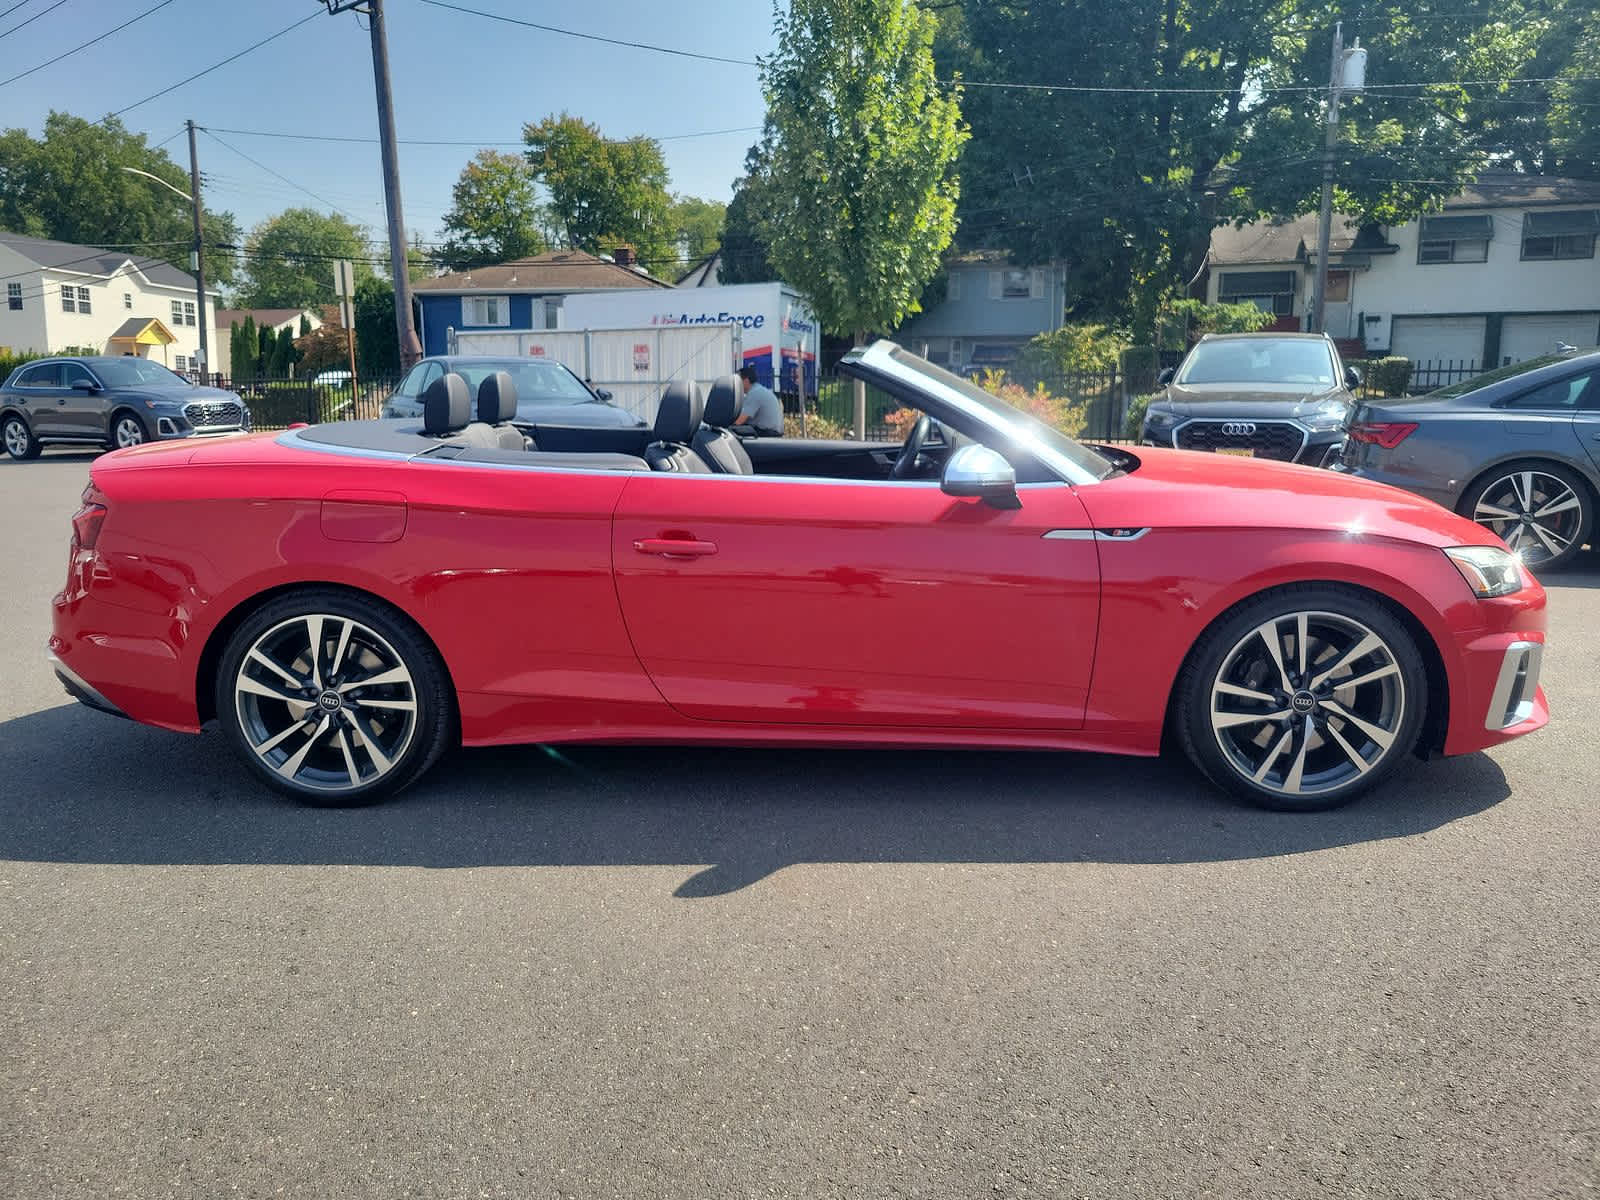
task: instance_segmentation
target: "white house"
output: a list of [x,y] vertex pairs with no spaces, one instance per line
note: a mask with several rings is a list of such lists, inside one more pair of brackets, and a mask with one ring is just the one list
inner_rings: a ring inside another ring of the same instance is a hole
[[15,351],[61,352],[71,348],[107,355],[134,354],[155,359],[176,370],[194,369],[202,323],[214,330],[216,292],[208,293],[203,312],[199,311],[194,277],[160,260],[0,231],[0,275],[5,287],[5,303],[0,308],[0,345]]
[[[1417,362],[1477,367],[1515,363],[1552,352],[1560,343],[1588,348],[1600,344],[1600,266],[1595,257],[1600,226],[1600,182],[1492,173],[1444,204],[1442,211],[1395,227],[1355,227],[1339,216],[1330,236],[1326,329],[1349,348],[1369,355],[1395,354]],[[1216,229],[1211,242],[1207,300],[1252,301],[1278,315],[1277,328],[1301,329],[1310,304],[1316,266],[1317,218],[1313,216]]]

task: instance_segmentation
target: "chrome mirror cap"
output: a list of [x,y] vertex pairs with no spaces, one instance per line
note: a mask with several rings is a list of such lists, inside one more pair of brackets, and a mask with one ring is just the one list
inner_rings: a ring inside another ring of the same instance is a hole
[[1010,463],[999,453],[981,444],[970,444],[956,451],[947,461],[941,481],[941,488],[945,494],[957,497],[977,497],[997,508],[1020,508],[1017,494],[1015,472]]

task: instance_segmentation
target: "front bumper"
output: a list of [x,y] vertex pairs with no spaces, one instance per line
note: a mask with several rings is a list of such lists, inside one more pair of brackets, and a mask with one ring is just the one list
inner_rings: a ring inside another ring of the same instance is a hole
[[1548,702],[1540,683],[1545,644],[1545,596],[1542,588],[1530,580],[1530,586],[1513,596],[1480,602],[1488,624],[1455,639],[1455,662],[1450,664],[1449,723],[1442,751],[1448,756],[1482,751],[1543,728],[1549,721]]
[[[1290,458],[1264,454],[1255,455],[1275,461],[1287,461],[1315,467],[1331,467],[1340,460],[1344,453],[1345,437],[1342,429],[1316,431],[1307,429],[1298,423],[1278,422],[1282,424],[1295,424],[1300,431],[1301,443]],[[1141,429],[1139,444],[1167,448],[1189,449],[1199,452],[1228,452],[1207,447],[1186,447],[1178,445],[1178,431],[1190,422],[1186,421],[1174,426],[1169,426],[1153,430]]]

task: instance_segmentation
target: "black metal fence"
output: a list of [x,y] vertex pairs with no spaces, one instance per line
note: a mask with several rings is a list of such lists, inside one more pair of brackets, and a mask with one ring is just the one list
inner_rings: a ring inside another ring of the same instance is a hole
[[393,392],[399,380],[398,375],[357,379],[336,379],[319,383],[315,378],[257,378],[238,381],[221,377],[216,385],[237,392],[249,408],[255,429],[282,429],[295,422],[318,423],[348,419],[369,419],[379,417],[384,402]]

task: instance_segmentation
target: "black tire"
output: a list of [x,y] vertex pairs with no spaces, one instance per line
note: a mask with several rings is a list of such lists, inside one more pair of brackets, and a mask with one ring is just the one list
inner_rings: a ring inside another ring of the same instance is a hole
[[[138,415],[125,409],[114,413],[111,418],[106,445],[110,451],[142,444],[151,440],[148,428]],[[127,426],[127,438],[124,437],[124,426]]]
[[37,459],[42,454],[42,445],[24,419],[15,414],[8,414],[0,424],[0,440],[4,445],[8,454],[14,459],[20,461]]
[[[1458,512],[1503,539],[1513,550],[1518,551],[1529,568],[1539,572],[1559,570],[1569,564],[1581,551],[1595,527],[1595,502],[1587,482],[1577,473],[1562,465],[1542,460],[1520,460],[1496,467],[1474,482],[1463,495]],[[1509,514],[1503,518],[1493,515],[1498,512]]]
[[[1416,746],[1428,702],[1427,672],[1415,639],[1400,621],[1367,593],[1337,585],[1297,584],[1246,601],[1209,627],[1192,649],[1177,682],[1176,728],[1186,754],[1212,782],[1254,805],[1278,810],[1306,812],[1340,807],[1382,783]],[[1302,672],[1298,648],[1303,627],[1308,660]],[[1268,628],[1279,645],[1276,659],[1266,638]]]
[[[221,658],[214,691],[215,711],[226,737],[255,774],[271,786],[309,805],[346,806],[372,803],[397,793],[423,775],[453,740],[456,718],[453,690],[438,653],[409,618],[370,598],[334,589],[310,588],[274,599],[250,615],[230,637]],[[322,650],[313,667],[310,651],[314,633]]]

